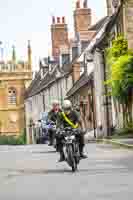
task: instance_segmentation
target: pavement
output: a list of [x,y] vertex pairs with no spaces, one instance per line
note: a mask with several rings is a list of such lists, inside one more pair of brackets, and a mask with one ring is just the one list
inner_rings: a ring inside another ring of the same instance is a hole
[[119,142],[129,145],[132,145],[133,147],[133,139],[129,138],[131,139],[126,138],[128,139],[124,138],[126,139],[119,139],[118,138]]
[[104,138],[102,139],[95,139],[94,136],[94,131],[92,130],[93,131],[88,131],[85,136],[85,141],[87,145],[88,141],[94,141],[106,143],[124,147],[126,148],[130,148],[133,149],[133,138],[123,138],[109,139]]
[[92,130],[88,131],[85,135],[85,139],[86,145],[88,142],[89,141],[94,141],[95,140],[94,135],[94,130]]
[[85,150],[88,155],[88,159],[82,160],[80,164],[76,173],[72,173],[70,168],[65,162],[61,163],[57,163],[58,155],[59,154],[55,153],[53,148],[46,145],[18,146],[0,146],[0,156],[1,160],[0,165],[0,200],[45,200],[43,199],[50,200],[54,199],[61,200],[70,200],[74,199],[79,200],[89,200],[87,199],[96,200],[132,200],[133,192],[132,188],[133,184],[133,154],[132,150],[128,149],[119,148],[110,144],[101,144],[91,143],[85,146]]
[[130,149],[133,149],[133,139],[129,138],[131,139],[128,138],[124,138],[126,139],[98,139],[95,141],[99,142],[106,143],[119,146]]

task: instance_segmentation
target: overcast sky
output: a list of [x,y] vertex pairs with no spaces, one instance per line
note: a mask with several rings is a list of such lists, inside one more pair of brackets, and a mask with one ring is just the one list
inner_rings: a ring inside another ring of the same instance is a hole
[[[0,0],[0,39],[3,43],[4,51],[5,56],[10,58],[11,56],[12,45],[15,45],[17,53],[17,59],[23,59],[26,54],[27,40],[31,40],[32,49],[33,53],[33,57],[34,65],[36,64],[40,56],[41,57],[47,56],[51,44],[50,33],[51,15],[60,16],[66,16],[66,20],[69,25],[69,31],[72,32],[73,30],[73,12],[75,5],[75,0]],[[106,15],[106,5],[105,0],[88,0],[88,4],[91,9],[92,7],[93,17],[93,24],[97,20]]]

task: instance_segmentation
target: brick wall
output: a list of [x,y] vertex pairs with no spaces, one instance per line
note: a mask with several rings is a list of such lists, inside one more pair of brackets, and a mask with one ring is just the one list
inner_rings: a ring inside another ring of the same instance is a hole
[[57,22],[53,20],[53,22],[51,26],[51,31],[52,47],[52,56],[56,59],[60,58],[59,57],[60,51],[60,47],[62,46],[66,47],[64,46],[68,47],[69,46],[68,35],[68,31],[67,24],[65,22],[64,18],[60,19],[58,16],[57,21]]

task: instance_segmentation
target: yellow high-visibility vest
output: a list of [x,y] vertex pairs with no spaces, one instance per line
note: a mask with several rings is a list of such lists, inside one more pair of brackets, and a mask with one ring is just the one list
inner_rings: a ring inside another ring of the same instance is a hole
[[75,129],[78,128],[78,124],[75,125],[65,114],[66,113],[62,112],[62,115],[65,120],[71,127]]

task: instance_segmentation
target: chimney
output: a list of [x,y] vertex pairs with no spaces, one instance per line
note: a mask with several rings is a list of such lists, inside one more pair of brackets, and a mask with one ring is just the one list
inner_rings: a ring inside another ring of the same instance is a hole
[[80,7],[80,1],[78,0],[76,3],[76,9],[79,9]]
[[84,0],[83,6],[84,8],[88,8],[88,1],[86,0]]
[[55,24],[55,17],[53,15],[52,19],[52,23]]
[[65,17],[63,15],[62,19],[62,23],[65,24]]
[[87,0],[84,0],[83,7],[84,8],[82,8],[77,5],[79,2],[79,0],[76,4],[76,8],[74,12],[74,19],[75,31],[75,35],[77,35],[77,33],[80,35],[85,32],[87,32],[89,27],[90,27],[92,22],[92,17],[91,10],[92,9],[88,8],[87,4]]
[[60,20],[61,18],[59,17],[57,17],[57,23],[51,25],[51,31],[52,47],[52,57],[53,57],[55,61],[59,61],[60,47],[63,45],[67,46],[68,47],[69,47],[68,32],[68,28],[66,23],[65,22],[65,17],[62,17],[62,21]]
[[60,23],[60,17],[57,17],[57,23]]

